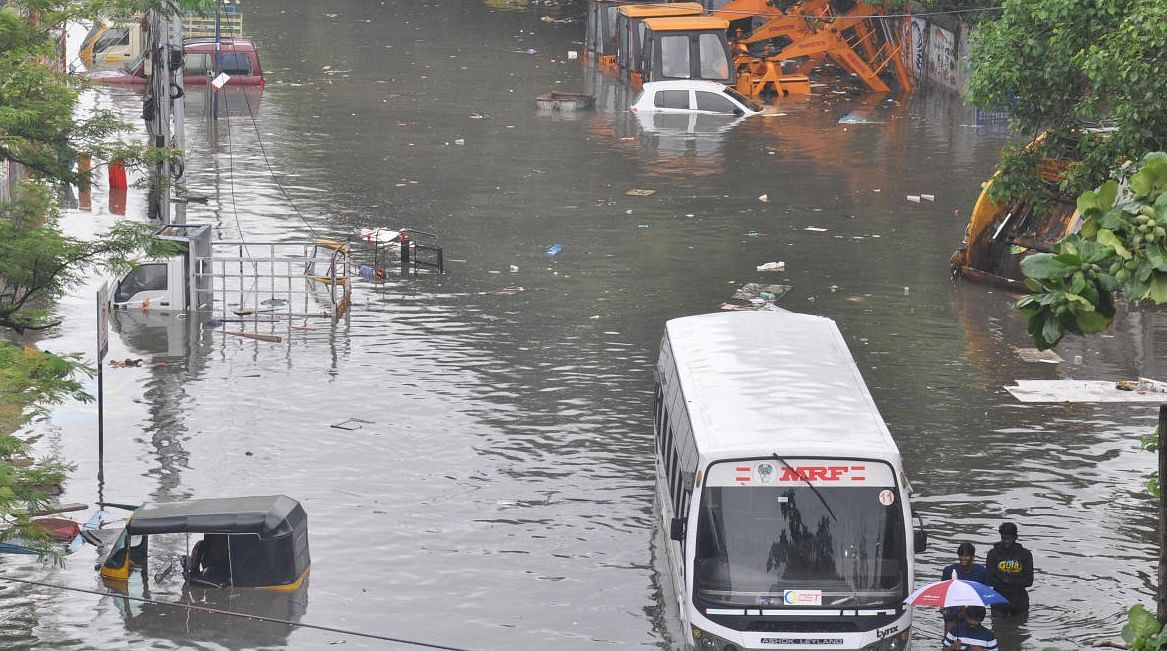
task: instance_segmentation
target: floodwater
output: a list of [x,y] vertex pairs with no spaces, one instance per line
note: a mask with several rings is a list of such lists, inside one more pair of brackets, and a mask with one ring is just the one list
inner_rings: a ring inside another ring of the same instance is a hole
[[[151,313],[115,314],[108,360],[143,359],[142,366],[104,369],[104,482],[98,482],[96,406],[71,401],[27,428],[44,454],[57,454],[77,466],[63,498],[90,504],[282,493],[301,499],[309,515],[313,564],[308,588],[275,599],[244,595],[211,602],[218,607],[385,637],[469,649],[669,648],[674,619],[664,607],[652,553],[652,366],[665,319],[715,310],[747,281],[791,284],[781,306],[836,318],[903,453],[933,545],[919,556],[918,579],[937,577],[960,541],[973,540],[983,558],[1001,520],[1016,521],[1038,567],[1028,620],[992,623],[1007,649],[1072,648],[1116,637],[1129,604],[1152,601],[1155,509],[1142,484],[1156,461],[1137,441],[1155,425],[1155,405],[1021,405],[1001,388],[1017,379],[1162,377],[1159,343],[1167,336],[1152,313],[1124,314],[1111,334],[1064,344],[1061,364],[1023,363],[1014,348],[1031,346],[1009,295],[989,287],[951,281],[947,262],[963,231],[968,210],[1001,145],[998,131],[945,91],[923,90],[906,102],[835,93],[781,104],[782,116],[727,123],[642,124],[627,113],[623,87],[566,56],[582,40],[583,23],[543,21],[579,18],[580,7],[498,2],[373,3],[272,0],[247,6],[247,30],[261,46],[269,84],[263,90],[229,90],[214,122],[204,93],[188,88],[188,187],[208,201],[190,206],[188,220],[215,223],[220,239],[256,241],[347,237],[360,228],[411,226],[440,236],[448,273],[356,282],[351,315],[334,326],[322,318],[269,325],[279,344],[227,336],[203,322]],[[109,595],[0,584],[0,639],[9,648],[321,648],[410,648],[409,644],[322,630],[201,615]],[[107,591],[93,570],[98,551],[88,545],[56,569],[17,557],[0,558],[4,575],[92,591]],[[62,300],[63,325],[39,342],[49,350],[94,353],[94,283]],[[88,211],[69,210],[63,224],[80,235],[145,214],[141,196],[111,197],[100,183]],[[573,115],[539,115],[532,98],[552,89],[597,94],[597,109]],[[91,98],[139,124],[140,97],[131,89],[109,89]],[[167,602],[191,598],[173,575],[129,591]],[[938,616],[918,612],[916,645],[926,649],[939,633]],[[331,427],[353,417],[369,421],[356,430]],[[785,261],[785,272],[756,272],[768,261]],[[908,195],[934,194],[935,202],[909,203]],[[160,550],[180,554],[182,540]]]

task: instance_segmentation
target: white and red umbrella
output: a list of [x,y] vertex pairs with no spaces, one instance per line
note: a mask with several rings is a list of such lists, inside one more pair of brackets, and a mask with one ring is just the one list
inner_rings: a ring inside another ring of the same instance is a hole
[[951,579],[932,583],[917,589],[904,600],[905,604],[911,605],[945,607],[962,606],[988,606],[993,604],[1008,603],[1007,599],[991,587],[978,582]]

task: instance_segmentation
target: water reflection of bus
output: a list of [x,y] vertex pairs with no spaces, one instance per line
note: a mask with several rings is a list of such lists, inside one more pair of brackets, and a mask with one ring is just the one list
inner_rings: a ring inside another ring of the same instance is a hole
[[714,313],[668,321],[656,370],[654,427],[656,436],[657,495],[670,581],[665,589],[675,593],[688,646],[713,649],[856,649],[889,651],[907,648],[912,614],[903,604],[914,580],[914,552],[925,547],[923,531],[912,533],[910,491],[898,451],[835,324],[826,318],[780,311]]

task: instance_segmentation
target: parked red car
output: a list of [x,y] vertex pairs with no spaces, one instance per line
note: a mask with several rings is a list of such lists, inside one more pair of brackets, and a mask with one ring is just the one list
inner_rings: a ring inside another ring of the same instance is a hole
[[[184,42],[184,85],[207,85],[214,66],[215,56],[219,61],[219,69],[230,77],[227,83],[231,85],[260,86],[265,83],[256,47],[253,42],[245,40],[224,40],[218,44],[210,39],[195,39]],[[100,83],[129,85],[147,83],[145,71],[145,53],[119,70],[95,70],[88,73],[89,79]]]

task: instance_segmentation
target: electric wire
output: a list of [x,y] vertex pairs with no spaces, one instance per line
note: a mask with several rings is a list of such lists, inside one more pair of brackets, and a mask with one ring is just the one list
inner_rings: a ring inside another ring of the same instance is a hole
[[278,618],[181,603],[169,602],[121,594],[16,578],[0,576],[0,580],[42,587],[125,599],[142,603],[147,603],[208,613],[287,625],[292,627],[307,628],[364,638],[393,642],[418,647],[448,651],[473,651],[469,649],[388,636],[379,634],[314,624],[299,622]]
[[314,238],[319,238],[318,233],[287,192],[274,171],[267,154],[259,126],[245,89],[241,92],[256,134],[257,142],[270,175],[284,197],[311,232]]
[[[232,130],[230,118],[230,113],[225,93],[223,96],[223,111],[227,126],[228,154],[228,161],[230,180],[230,189],[231,201],[236,223],[240,238],[244,245],[244,250],[248,258],[251,258],[238,213],[235,197],[233,159],[233,141],[231,133]],[[212,90],[212,101],[217,107],[218,101],[218,97],[216,92]],[[234,54],[234,47],[232,43],[231,49]]]

